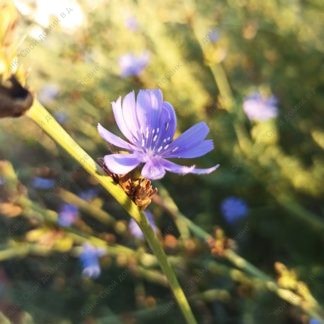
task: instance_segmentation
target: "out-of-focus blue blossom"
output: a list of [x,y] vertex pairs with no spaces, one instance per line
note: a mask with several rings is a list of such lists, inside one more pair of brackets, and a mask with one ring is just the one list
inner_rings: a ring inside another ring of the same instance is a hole
[[[139,239],[143,239],[144,237],[144,235],[142,231],[134,219],[131,219],[128,226],[129,231],[135,238]],[[144,213],[149,223],[152,227],[154,231],[157,231],[158,229],[155,222],[154,217],[152,213],[148,211],[144,211]]]
[[218,165],[205,169],[200,169],[193,166],[183,166],[167,160],[171,158],[194,158],[202,156],[209,152],[213,149],[213,141],[205,138],[209,132],[208,126],[203,122],[198,123],[190,128],[177,138],[173,140],[176,128],[176,117],[174,109],[170,103],[163,101],[162,91],[157,89],[155,90],[140,90],[136,99],[134,91],[129,93],[122,101],[121,96],[117,101],[112,103],[113,111],[116,122],[123,135],[128,139],[128,142],[110,132],[98,123],[98,130],[101,137],[111,144],[131,152],[130,154],[112,154],[104,156],[104,161],[107,168],[112,172],[118,174],[125,174],[131,171],[141,164],[144,164],[141,173],[143,177],[150,179],[161,179],[167,171],[180,174],[186,174],[190,173],[199,174],[208,174],[217,169]]
[[99,261],[100,257],[104,255],[105,251],[102,249],[93,246],[87,243],[83,245],[83,249],[82,252],[79,257],[81,263],[83,276],[84,275],[91,278],[96,278],[100,275],[101,271],[101,269]]
[[248,207],[245,201],[237,197],[229,197],[224,200],[223,201],[221,205],[221,211],[227,222],[231,224],[247,216],[248,212]]
[[0,186],[4,184],[5,182],[6,181],[2,178],[4,177],[0,177]]
[[212,29],[208,32],[207,37],[208,35],[208,39],[211,43],[215,44],[214,43],[218,42],[219,38],[220,38],[220,34],[218,29],[217,28],[213,28],[215,29]]
[[243,109],[248,118],[253,121],[266,121],[270,119],[274,118],[278,116],[278,109],[277,105],[278,103],[277,99],[273,96],[267,97],[262,96],[260,93],[254,93],[244,98]]
[[138,76],[145,68],[148,65],[149,61],[149,52],[145,52],[137,56],[131,53],[123,55],[119,58],[119,64],[122,78],[123,77]]
[[89,201],[93,199],[97,196],[98,192],[98,190],[94,188],[92,188],[84,190],[79,193],[79,197],[85,200],[88,200]]
[[38,94],[38,98],[41,103],[46,104],[52,103],[57,97],[59,94],[60,89],[59,88],[57,85],[53,84],[47,84],[47,85],[40,89],[39,93]]
[[58,112],[54,112],[54,115],[56,119],[60,124],[64,124],[67,120],[68,117],[67,117],[66,113],[59,111]]
[[77,219],[79,215],[79,213],[78,209],[75,205],[69,204],[63,204],[60,209],[58,215],[58,223],[60,226],[67,227],[71,226]]
[[320,324],[322,323],[318,320],[313,318],[311,320],[310,318],[309,324]]
[[139,24],[137,18],[133,16],[130,16],[125,19],[125,26],[130,30],[134,32],[138,31],[139,27]]
[[56,180],[42,177],[34,177],[31,184],[33,188],[38,189],[43,189],[45,190],[53,188],[55,185],[55,181]]

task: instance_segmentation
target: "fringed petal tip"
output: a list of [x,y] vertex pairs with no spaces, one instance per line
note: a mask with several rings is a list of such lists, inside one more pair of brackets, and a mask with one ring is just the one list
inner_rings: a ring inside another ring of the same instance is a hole
[[190,173],[195,174],[209,174],[216,170],[220,165],[218,164],[212,167],[208,168],[196,168],[195,165],[191,166],[183,166],[167,160],[163,160],[162,164],[163,166],[167,171],[179,174],[185,175]]
[[214,166],[209,168],[195,168],[189,173],[198,174],[209,174],[215,171],[215,170],[219,168],[220,164],[218,164]]

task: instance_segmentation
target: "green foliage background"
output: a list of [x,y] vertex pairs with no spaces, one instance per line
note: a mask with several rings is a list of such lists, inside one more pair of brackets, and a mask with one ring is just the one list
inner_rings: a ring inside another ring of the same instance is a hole
[[[239,254],[266,273],[275,276],[274,263],[280,261],[297,272],[300,279],[305,282],[320,303],[324,301],[324,235],[323,178],[324,174],[323,83],[323,5],[321,1],[267,1],[245,0],[211,1],[101,1],[94,5],[81,1],[88,21],[73,34],[57,26],[48,32],[47,37],[34,46],[31,38],[27,36],[18,48],[32,50],[19,60],[29,69],[28,83],[37,94],[50,83],[59,87],[59,96],[45,105],[53,114],[62,113],[67,117],[63,126],[92,157],[101,157],[109,150],[97,133],[96,126],[99,121],[109,129],[118,133],[111,110],[110,102],[134,89],[161,87],[165,98],[174,106],[178,116],[178,127],[182,132],[195,122],[206,120],[211,130],[210,137],[214,140],[215,150],[195,163],[206,167],[220,162],[219,170],[208,176],[180,176],[169,174],[162,180],[182,212],[211,234],[216,226],[221,226],[229,237],[236,238]],[[54,253],[47,257],[34,256],[6,261],[0,264],[6,273],[8,290],[4,298],[30,314],[36,323],[135,323],[182,323],[182,318],[175,306],[164,312],[171,297],[168,289],[146,281],[130,272],[119,282],[119,276],[123,270],[123,262],[107,257],[102,260],[103,273],[95,282],[82,278],[78,261],[72,257],[62,260],[63,254]],[[307,323],[308,317],[266,290],[253,285],[238,283],[226,273],[197,275],[205,260],[212,258],[206,248],[201,248],[192,256],[180,250],[170,252],[182,254],[188,264],[178,269],[184,287],[195,281],[194,292],[214,288],[228,291],[230,298],[227,302],[219,300],[197,302],[192,306],[200,323]],[[29,185],[40,168],[49,168],[60,186],[73,192],[96,186],[58,146],[26,118],[0,120],[0,157],[12,163],[20,180],[27,188],[32,199],[48,209],[57,210],[60,200],[54,191],[37,191]],[[263,123],[250,123],[242,112],[243,97],[255,89],[278,96],[280,113],[277,119]],[[124,79],[119,76],[118,57],[126,52],[139,53],[145,50],[150,52],[150,64],[139,78]],[[231,195],[242,197],[250,207],[248,218],[234,227],[227,225],[220,212],[220,202]],[[22,239],[25,232],[33,226],[21,217],[8,220],[4,215],[1,219],[0,240],[3,245],[13,238]],[[234,104],[230,113],[225,109],[213,72],[214,66],[221,66],[226,72],[233,94]],[[99,190],[100,204],[118,219],[126,222],[128,218],[111,199]],[[152,209],[164,237],[171,220],[159,207],[153,205]],[[114,231],[90,222],[99,234],[111,233],[117,241],[124,240]],[[124,20],[131,16],[136,17],[139,25],[137,32],[127,29]],[[151,307],[148,301],[139,303],[140,294],[152,297],[162,309]],[[25,35],[35,23],[21,19],[20,34]],[[215,45],[209,41],[208,34],[216,28],[220,36]],[[118,282],[117,289],[98,297],[114,282]],[[56,269],[44,284],[39,283],[39,278]],[[123,244],[135,245],[130,236]],[[179,233],[172,229],[171,234],[178,237]]]

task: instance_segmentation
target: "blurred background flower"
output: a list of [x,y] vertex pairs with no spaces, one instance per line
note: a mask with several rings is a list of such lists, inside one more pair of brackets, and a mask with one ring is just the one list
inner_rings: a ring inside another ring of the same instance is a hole
[[221,210],[224,217],[228,223],[233,224],[240,220],[245,218],[247,216],[248,212],[248,207],[245,201],[244,200],[237,197],[232,196],[225,199],[223,201],[221,205]]
[[99,277],[101,273],[100,261],[100,257],[104,255],[105,254],[104,250],[101,249],[90,245],[91,244],[85,244],[83,245],[81,254],[79,256],[82,268],[82,272],[86,277],[95,278]]
[[48,189],[52,189],[55,185],[55,180],[53,179],[36,176],[32,179],[31,186],[35,188],[36,189],[44,189],[44,190]]
[[79,212],[77,207],[71,204],[63,204],[60,208],[58,215],[58,223],[60,226],[67,227],[71,226],[77,219],[79,215]]
[[125,20],[125,26],[131,31],[135,32],[139,30],[139,24],[137,19],[135,18],[137,17],[132,16],[128,16]]
[[[143,240],[144,238],[143,232],[142,231],[134,219],[129,220],[128,229],[132,236],[136,238],[136,239],[140,239]],[[159,230],[158,229],[155,222],[153,214],[149,211],[145,210],[144,213],[147,219],[147,220],[153,229],[155,231]]]
[[243,108],[245,113],[250,120],[255,121],[266,121],[270,119],[278,117],[278,100],[274,96],[266,97],[262,96],[261,94],[256,92],[248,96],[244,99]]
[[141,54],[137,55],[129,53],[124,55],[120,56],[119,61],[120,72],[122,77],[139,76],[144,69],[145,69],[149,62],[150,57],[148,52],[144,52]]
[[38,98],[41,103],[46,104],[44,105],[50,104],[56,99],[59,94],[60,89],[59,88],[56,84],[48,84],[41,88],[39,92],[38,93]]

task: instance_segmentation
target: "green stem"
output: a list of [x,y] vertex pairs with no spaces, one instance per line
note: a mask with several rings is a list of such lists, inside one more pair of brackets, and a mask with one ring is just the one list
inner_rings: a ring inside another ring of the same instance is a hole
[[114,183],[113,179],[106,176],[101,170],[100,166],[81,148],[61,126],[43,106],[35,99],[32,107],[27,111],[26,115],[36,122],[38,125],[60,145],[91,175],[101,184],[132,217],[138,220],[140,219],[140,213],[137,207],[129,198],[120,186]]
[[148,242],[156,256],[162,269],[166,275],[175,298],[188,324],[195,324],[196,321],[186,297],[166,256],[158,240],[150,226],[147,222],[145,216],[141,213],[139,209],[130,199],[119,185],[115,184],[111,178],[103,174],[99,166],[71,137],[42,105],[35,99],[33,104],[26,114],[29,117],[35,122],[73,157],[79,164],[103,186],[109,194],[111,194],[116,200],[141,227]]
[[226,73],[221,63],[218,63],[210,65],[210,67],[220,94],[224,108],[228,110],[229,111],[231,110],[234,102],[233,97],[232,91],[226,75]]
[[62,188],[58,189],[58,194],[65,202],[76,205],[78,207],[82,210],[83,210],[103,224],[113,226],[117,223],[116,222],[115,220],[111,215],[100,208],[92,204],[90,204],[85,200],[74,194]]
[[160,266],[167,277],[171,286],[174,287],[173,292],[183,313],[185,316],[187,323],[197,323],[191,311],[190,306],[183,291],[180,287],[179,283],[175,274],[171,267],[163,249],[162,248],[154,232],[149,224],[146,219],[145,215],[141,213],[141,219],[138,224],[141,228],[149,244],[153,251],[153,252],[160,262]]

